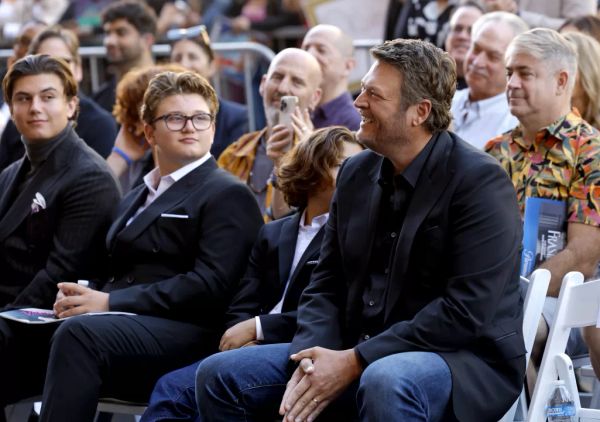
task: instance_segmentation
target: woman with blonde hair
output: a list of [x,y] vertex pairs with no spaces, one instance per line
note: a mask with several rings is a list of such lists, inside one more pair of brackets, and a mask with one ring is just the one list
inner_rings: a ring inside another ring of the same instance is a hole
[[575,45],[578,53],[578,71],[575,85],[572,96],[572,106],[577,108],[583,118],[594,127],[600,129],[600,44],[592,37],[582,33],[574,32],[568,32],[563,36]]

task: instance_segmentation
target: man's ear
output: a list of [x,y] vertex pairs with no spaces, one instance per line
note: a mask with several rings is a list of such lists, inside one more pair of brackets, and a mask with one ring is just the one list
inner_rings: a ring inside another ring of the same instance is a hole
[[67,106],[68,116],[67,114],[68,120],[73,120],[74,115],[75,115],[79,105],[79,99],[77,96],[73,96],[72,98],[67,100]]
[[412,122],[413,126],[421,126],[427,119],[431,113],[432,105],[431,101],[426,99],[422,99],[416,106],[416,112],[413,118]]
[[141,35],[141,37],[149,50],[151,50],[151,49],[155,42],[155,36],[149,33],[145,33]]
[[264,97],[264,92],[265,88],[264,87],[266,83],[267,79],[267,74],[263,74],[261,80],[259,87],[259,95],[260,93],[261,97]]
[[322,93],[322,92],[321,88],[317,88],[314,92],[311,97],[311,101],[309,107],[309,108],[312,112],[318,105],[321,99]]
[[145,138],[148,143],[151,147],[155,147],[154,129],[153,125],[144,122],[143,126],[143,130]]
[[349,76],[356,65],[356,60],[353,58],[347,58],[344,63],[345,65],[345,76],[348,77],[350,77]]
[[571,77],[575,77],[575,75],[570,75],[567,71],[563,69],[558,72],[556,82],[556,95],[559,96],[563,95],[566,91]]

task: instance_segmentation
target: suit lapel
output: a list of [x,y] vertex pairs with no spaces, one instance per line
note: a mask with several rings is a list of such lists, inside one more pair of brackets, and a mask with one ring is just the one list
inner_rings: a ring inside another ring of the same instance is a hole
[[197,168],[193,170],[171,186],[157,198],[144,210],[126,227],[122,231],[118,232],[117,237],[126,242],[130,242],[136,238],[154,222],[161,214],[187,199],[191,190],[197,189],[203,185],[209,174],[217,168],[215,160],[211,158]]
[[290,287],[294,282],[299,273],[309,260],[314,257],[320,251],[321,243],[324,235],[325,229],[325,225],[319,229],[319,230],[315,236],[311,241],[302,255],[292,274],[290,278]]
[[122,230],[126,223],[137,210],[144,202],[147,196],[148,190],[145,184],[136,188],[127,199],[124,200],[123,207],[123,212],[120,212],[116,219],[111,226],[107,234],[106,241],[107,250],[112,250],[117,234]]
[[4,188],[2,192],[0,192],[0,222],[10,206],[10,201],[14,196],[14,192],[17,187],[17,181],[22,180],[28,168],[27,162],[24,157],[19,160],[17,167],[13,167],[10,171],[6,173],[6,180],[2,187]]
[[425,218],[444,191],[451,178],[452,170],[448,168],[449,157],[454,142],[447,132],[442,132],[437,138],[429,157],[420,175],[407,211],[394,253],[392,268],[391,280],[399,282],[392,282],[387,293],[385,312],[385,321],[389,317],[391,310],[398,299],[402,289],[399,280],[404,280],[415,234]]
[[[40,193],[45,199],[47,206],[55,199],[54,195],[55,191],[54,186],[61,180],[63,175],[69,169],[69,165],[67,157],[71,148],[75,146],[69,136],[56,149],[41,166],[39,170],[29,183],[27,187],[16,197],[15,201],[0,221],[0,241],[2,241],[20,225],[31,212],[31,205],[36,193]],[[22,171],[23,162],[20,169]]]
[[302,215],[299,211],[291,218],[286,220],[283,224],[280,233],[278,245],[278,250],[279,278],[280,286],[285,286],[289,275],[295,252],[295,247],[296,245],[300,219]]

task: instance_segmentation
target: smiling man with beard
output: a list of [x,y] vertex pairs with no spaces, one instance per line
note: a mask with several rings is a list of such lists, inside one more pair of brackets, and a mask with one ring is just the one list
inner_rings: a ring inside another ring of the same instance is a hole
[[497,12],[484,15],[476,21],[473,26],[471,46],[467,54],[464,64],[465,78],[468,88],[456,92],[452,102],[453,130],[466,141],[479,148],[483,148],[486,142],[498,135],[514,127],[517,122],[515,117],[510,114],[505,94],[506,86],[506,76],[504,55],[509,44],[514,37],[528,29],[527,24],[517,16],[506,12]]
[[469,422],[499,420],[521,391],[525,365],[522,331],[522,305],[519,295],[519,257],[521,225],[513,187],[499,164],[446,130],[450,122],[450,105],[456,84],[455,62],[444,52],[425,41],[397,39],[372,48],[374,63],[362,81],[362,90],[355,103],[363,119],[356,137],[370,149],[348,159],[341,167],[317,267],[301,297],[297,317],[297,330],[291,344],[266,345],[223,352],[205,359],[198,368],[196,390],[200,421],[253,421],[273,419],[278,410],[286,422],[311,421],[324,411],[322,420],[405,421],[447,421],[456,419]]

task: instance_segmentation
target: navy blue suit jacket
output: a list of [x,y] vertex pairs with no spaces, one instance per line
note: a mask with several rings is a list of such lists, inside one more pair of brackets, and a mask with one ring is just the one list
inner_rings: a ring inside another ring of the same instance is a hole
[[[294,256],[301,212],[269,223],[262,227],[252,251],[245,274],[238,287],[237,292],[228,310],[228,327],[258,315],[260,317],[265,343],[278,343],[291,341],[296,329],[296,312],[301,293],[307,285],[319,258],[321,242],[324,234],[324,226],[314,237],[301,257],[293,273],[289,274]],[[269,314],[269,311],[281,300],[288,278],[289,285],[284,298],[281,314]]]
[[522,303],[519,291],[519,269],[522,229],[515,191],[506,173],[492,157],[477,150],[453,134],[443,131],[429,142],[435,142],[418,179],[391,257],[381,325],[371,332],[361,332],[363,294],[369,275],[369,265],[382,197],[382,189],[378,182],[383,157],[370,151],[360,153],[346,160],[340,171],[324,239],[319,264],[302,296],[298,311],[298,330],[293,340],[290,353],[316,346],[337,349],[355,348],[365,366],[387,355],[411,351],[437,352],[449,365],[453,380],[453,409],[459,420],[470,422],[499,420],[519,394],[524,381],[525,351],[522,333]]

